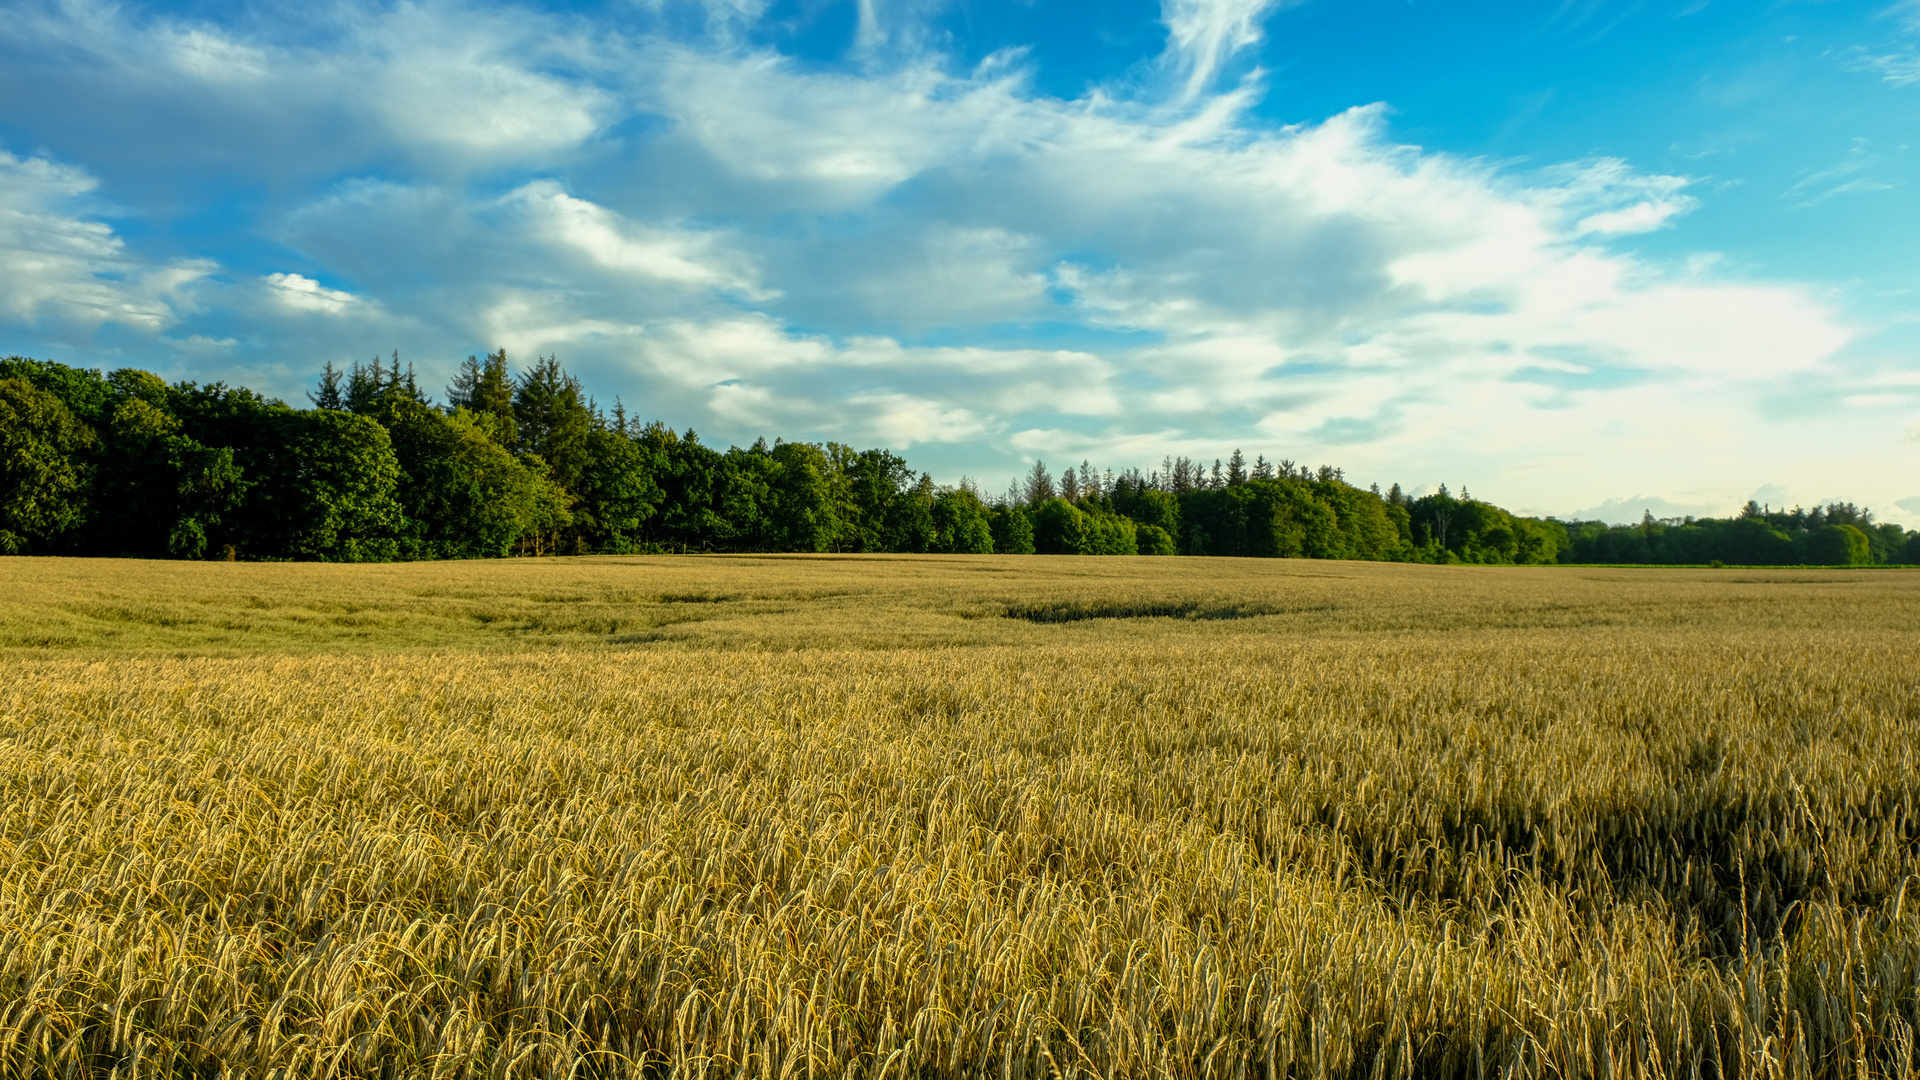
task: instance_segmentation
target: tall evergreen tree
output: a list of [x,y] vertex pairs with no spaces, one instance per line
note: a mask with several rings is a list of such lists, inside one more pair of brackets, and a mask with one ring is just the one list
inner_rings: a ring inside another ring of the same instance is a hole
[[389,384],[383,360],[377,354],[365,368],[356,361],[347,374],[341,399],[346,410],[363,415],[373,411],[385,394]]
[[347,407],[344,389],[345,374],[337,368],[332,361],[328,359],[318,380],[318,388],[307,395],[310,402],[317,408],[335,410],[342,410]]
[[548,464],[555,480],[572,493],[586,468],[587,441],[594,422],[578,381],[568,374],[553,355],[538,358],[516,381],[511,405],[518,432],[518,449],[538,456]]
[[1057,495],[1052,477],[1043,460],[1036,459],[1024,480],[1021,491],[1021,499],[1029,509],[1036,507]]
[[517,447],[518,435],[514,409],[514,382],[504,349],[486,354],[484,362],[470,355],[462,364],[447,392],[450,407],[471,411],[477,423],[500,445],[511,450]]

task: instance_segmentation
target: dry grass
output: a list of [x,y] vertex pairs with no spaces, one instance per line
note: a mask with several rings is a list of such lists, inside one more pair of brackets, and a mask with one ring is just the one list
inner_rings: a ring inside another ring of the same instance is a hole
[[1913,738],[1920,711],[1919,574],[1480,570],[1184,560],[638,560],[347,568],[0,561],[0,637],[12,645],[0,699],[0,1075],[591,1076],[1908,1076],[1920,1014],[1920,836]]

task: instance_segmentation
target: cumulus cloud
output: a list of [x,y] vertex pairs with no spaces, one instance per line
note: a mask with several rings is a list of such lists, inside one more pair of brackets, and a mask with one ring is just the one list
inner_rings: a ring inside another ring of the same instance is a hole
[[342,314],[358,301],[351,293],[325,287],[318,282],[295,273],[272,273],[264,278],[276,303],[290,311],[317,312],[328,314]]
[[[619,28],[514,8],[444,3],[319,8],[298,35],[266,24],[196,22],[74,2],[21,7],[0,34],[0,90],[78,130],[113,133],[192,178],[224,159],[278,194],[245,226],[301,260],[244,269],[259,310],[235,299],[178,332],[266,351],[293,341],[314,357],[348,339],[456,354],[504,345],[516,356],[556,350],[593,385],[641,410],[745,439],[759,433],[931,447],[976,476],[1033,455],[1129,465],[1226,446],[1343,463],[1354,476],[1447,471],[1527,510],[1562,511],[1570,484],[1599,506],[1623,476],[1673,469],[1680,448],[1715,441],[1683,464],[1734,491],[1756,456],[1821,451],[1759,433],[1760,401],[1811,381],[1839,400],[1904,392],[1837,371],[1835,359],[1858,336],[1830,295],[1797,283],[1740,280],[1705,259],[1669,266],[1630,254],[1620,238],[1683,225],[1700,198],[1691,177],[1651,174],[1612,158],[1528,170],[1453,157],[1396,140],[1385,104],[1365,104],[1314,122],[1281,127],[1257,116],[1259,81],[1221,79],[1289,0],[1165,0],[1167,86],[1102,86],[1070,100],[1041,94],[1019,53],[958,70],[936,51],[925,2],[864,3],[848,64],[803,63],[742,40],[764,6],[751,0],[706,2],[701,36]],[[6,158],[0,204],[7,249],[67,252],[48,291],[12,272],[0,308],[23,320],[63,305],[168,329],[183,311],[157,273],[207,273],[204,264],[139,264],[106,226],[57,207],[85,192],[88,174]],[[194,130],[191,148],[156,147],[131,133],[163,109]],[[139,190],[131,164],[114,197]],[[23,69],[54,89],[24,89]]]

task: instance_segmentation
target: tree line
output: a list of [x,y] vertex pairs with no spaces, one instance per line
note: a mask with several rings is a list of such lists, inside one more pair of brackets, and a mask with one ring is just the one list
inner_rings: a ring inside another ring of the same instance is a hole
[[169,382],[136,368],[105,372],[15,356],[0,361],[0,554],[373,561],[603,553],[772,552],[877,552],[1291,557],[1519,565],[1569,562],[1795,564],[1920,563],[1920,538],[1849,504],[1783,512],[1751,504],[1735,519],[1644,520],[1638,527],[1524,517],[1444,487],[1423,496],[1350,484],[1339,469],[1234,454],[1211,464],[1169,456],[1154,470],[1096,470],[1089,461],[1054,473],[1041,461],[1004,493],[989,497],[970,481],[941,486],[888,449],[778,440],[719,450],[687,431],[603,409],[551,355],[515,371],[503,351],[466,359],[438,404],[397,357],[323,371],[305,409],[224,383]]

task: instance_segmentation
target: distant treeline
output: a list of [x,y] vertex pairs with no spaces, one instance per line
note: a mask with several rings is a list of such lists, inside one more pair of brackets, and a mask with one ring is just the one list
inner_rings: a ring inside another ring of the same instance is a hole
[[107,373],[13,356],[0,362],[0,553],[352,561],[657,552],[907,552],[1261,556],[1491,564],[1614,563],[1838,564],[1920,563],[1920,538],[1848,504],[1780,513],[1752,504],[1735,520],[1646,521],[1633,527],[1521,517],[1448,488],[1420,497],[1349,484],[1338,469],[1232,456],[1209,467],[1181,456],[1150,472],[1097,470],[1088,462],[1054,474],[1041,462],[1004,494],[986,497],[970,482],[943,487],[887,449],[783,441],[717,450],[687,432],[600,408],[552,356],[515,373],[501,352],[467,359],[438,406],[395,357],[341,370],[328,364],[305,410],[226,384],[171,383],[134,368]]

